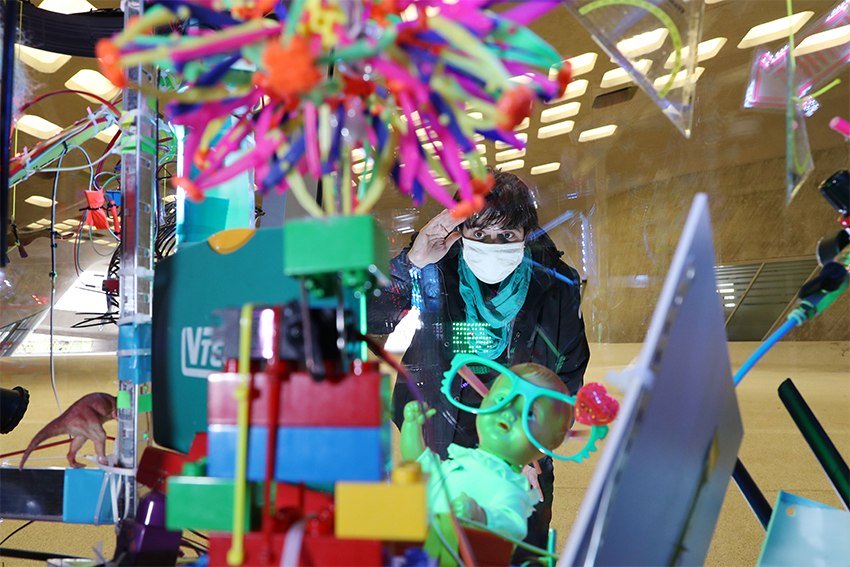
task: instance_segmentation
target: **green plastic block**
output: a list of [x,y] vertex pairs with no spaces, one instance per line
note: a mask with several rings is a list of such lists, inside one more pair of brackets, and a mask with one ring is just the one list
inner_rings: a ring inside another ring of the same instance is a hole
[[311,277],[321,287],[327,279],[320,276],[341,274],[344,286],[359,287],[375,279],[375,272],[387,274],[389,262],[387,238],[372,216],[358,215],[292,220],[286,224],[284,232],[284,273],[289,276]]
[[[234,479],[223,478],[182,476],[175,476],[168,479],[166,509],[166,527],[170,530],[194,529],[232,532],[233,512]],[[250,506],[253,485],[249,484],[246,501],[245,530],[251,531],[251,511]]]

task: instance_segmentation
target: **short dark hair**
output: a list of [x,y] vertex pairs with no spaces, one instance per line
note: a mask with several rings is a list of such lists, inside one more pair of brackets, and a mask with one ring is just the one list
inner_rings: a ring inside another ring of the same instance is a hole
[[529,188],[517,175],[506,172],[491,171],[494,178],[494,184],[490,193],[486,196],[484,208],[466,220],[463,226],[467,228],[477,228],[496,225],[509,230],[522,228],[527,236],[538,227],[538,218],[535,198]]

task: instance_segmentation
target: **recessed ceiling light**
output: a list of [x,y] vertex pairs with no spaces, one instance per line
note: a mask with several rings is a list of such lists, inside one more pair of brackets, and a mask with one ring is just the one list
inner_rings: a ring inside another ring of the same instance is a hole
[[356,148],[351,151],[351,158],[353,162],[361,161],[365,159],[366,154],[365,149],[361,148]]
[[[719,37],[704,41],[698,44],[697,58],[697,62],[701,62],[712,58],[716,56],[728,40],[724,37]],[[665,63],[665,68],[671,69],[675,61],[675,53],[672,52]],[[685,46],[680,53],[681,60],[683,61],[689,56],[689,47]]]
[[520,169],[525,166],[525,162],[521,159],[496,164],[495,167],[497,170],[505,172]]
[[45,119],[35,115],[23,115],[16,121],[16,128],[26,133],[43,140],[49,139],[62,131],[61,127]]
[[539,175],[559,170],[561,165],[560,162],[552,162],[532,167],[530,171],[531,175]]
[[27,65],[43,73],[54,73],[70,60],[71,56],[34,48],[27,46],[16,44],[15,47],[17,57]]
[[361,175],[365,171],[367,164],[370,168],[373,164],[373,160],[369,158],[369,160],[356,163],[351,167],[355,174]]
[[[78,90],[88,92],[108,100],[113,99],[121,90],[112,83],[102,74],[92,69],[81,69],[65,82],[65,86],[69,89]],[[79,95],[92,102],[99,102],[97,99],[83,94]]]
[[836,47],[844,44],[850,42],[850,25],[845,25],[839,27],[820,32],[807,37],[800,42],[795,48],[795,55],[800,56]]
[[580,133],[578,141],[581,142],[587,142],[596,140],[613,135],[617,128],[617,126],[613,124],[604,126],[587,130]]
[[25,228],[32,230],[39,230],[45,227],[42,226],[42,225],[36,222],[35,222],[28,224]]
[[[589,52],[565,60],[571,64],[571,71],[572,77],[580,76],[593,70],[598,57],[597,53]],[[558,73],[557,67],[553,66],[549,72],[549,80],[556,80]]]
[[718,3],[723,1],[725,0],[705,0],[705,4],[713,4]]
[[811,11],[802,12],[760,24],[751,28],[746,34],[737,47],[741,49],[746,49],[758,45],[787,37],[792,32],[796,33],[811,17],[815,13]]
[[79,220],[75,219],[68,219],[63,221],[62,222],[62,223],[73,227],[74,226],[78,226],[82,223]]
[[472,139],[476,142],[481,142],[485,140],[485,138],[483,135],[476,133],[474,135],[473,133]]
[[[632,82],[632,78],[626,70],[622,68],[615,68],[604,73],[600,86],[603,88],[609,88]],[[633,67],[642,74],[646,75],[652,65],[652,60],[644,59],[633,64]]]
[[439,185],[443,186],[450,185],[451,181],[447,179],[442,177],[435,178],[435,182]]
[[62,14],[72,14],[92,11],[96,8],[91,4],[84,0],[44,0],[39,6],[38,8]]
[[530,118],[526,117],[515,129],[514,127],[514,131],[520,131],[526,129],[527,129],[530,124]]
[[171,202],[176,201],[177,197],[176,195],[172,194],[173,195],[168,195],[162,198],[163,202],[167,203]]
[[526,154],[526,148],[520,149],[510,149],[498,152],[495,155],[495,161],[506,161],[518,158],[524,157]]
[[472,119],[475,120],[479,120],[483,119],[483,113],[482,113],[478,111],[473,111],[466,114]]
[[570,102],[565,104],[545,109],[541,113],[541,123],[548,123],[561,120],[575,116],[579,113],[582,104],[578,102]]
[[554,137],[571,132],[574,128],[575,122],[570,120],[565,121],[542,127],[538,130],[537,138],[544,139]]
[[51,220],[46,218],[42,218],[35,222],[42,226],[50,226],[51,224]]
[[110,244],[112,241],[104,239],[96,239],[92,241],[96,244]]
[[533,82],[533,78],[527,74],[522,75],[518,75],[509,78],[511,82],[517,83],[525,85],[529,84]]
[[24,200],[25,202],[36,206],[43,207],[51,207],[55,202],[54,200],[42,196],[34,195],[29,197]]
[[567,87],[564,93],[564,95],[556,99],[551,100],[546,104],[553,104],[557,103],[584,95],[587,89],[589,82],[585,79],[579,79],[571,82]]
[[[669,88],[670,90],[680,88],[686,84],[687,74],[687,70],[683,69],[677,73],[672,83]],[[656,90],[660,90],[666,87],[671,78],[671,74],[667,74],[656,79],[653,83]],[[705,70],[703,67],[698,67],[694,70],[693,81],[695,82],[699,79]]]
[[[514,147],[512,145],[505,142],[499,141],[495,141],[495,148],[498,150],[505,149]],[[527,144],[528,134],[526,133],[520,133],[516,134],[516,138],[522,142]]]
[[114,138],[115,134],[119,132],[119,127],[114,124],[106,128],[100,132],[95,136],[96,139],[105,143],[109,143]]
[[476,149],[479,153],[483,155],[487,153],[487,149],[486,145],[482,144],[476,144]]
[[633,59],[659,49],[663,44],[669,34],[669,30],[665,27],[645,32],[620,41],[616,45],[619,51],[628,59]]

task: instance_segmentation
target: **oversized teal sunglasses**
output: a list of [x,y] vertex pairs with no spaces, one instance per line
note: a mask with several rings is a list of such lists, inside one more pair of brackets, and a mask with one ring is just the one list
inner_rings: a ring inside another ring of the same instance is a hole
[[[475,414],[488,414],[497,412],[508,406],[518,396],[523,396],[522,419],[524,433],[534,446],[543,453],[557,460],[580,462],[589,457],[590,453],[597,450],[596,442],[605,438],[609,428],[605,425],[593,425],[587,441],[580,451],[572,455],[560,455],[545,447],[534,435],[529,425],[529,420],[534,402],[539,399],[546,398],[575,407],[576,398],[537,385],[525,380],[506,367],[494,361],[472,354],[456,354],[452,360],[450,369],[444,373],[441,388],[441,392],[450,403],[461,410]],[[511,382],[511,388],[506,396],[492,405],[485,408],[466,405],[452,396],[452,385],[457,380],[464,380],[460,370],[469,364],[485,366],[508,378]]]

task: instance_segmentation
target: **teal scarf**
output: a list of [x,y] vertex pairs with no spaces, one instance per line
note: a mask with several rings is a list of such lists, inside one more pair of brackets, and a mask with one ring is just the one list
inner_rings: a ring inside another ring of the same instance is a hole
[[459,254],[459,282],[460,292],[465,304],[466,318],[473,334],[470,344],[478,355],[495,361],[505,350],[508,344],[514,321],[525,301],[532,274],[529,249],[525,249],[523,262],[504,280],[499,285],[498,293],[490,299],[485,299],[482,293],[481,284],[463,259],[463,253]]

